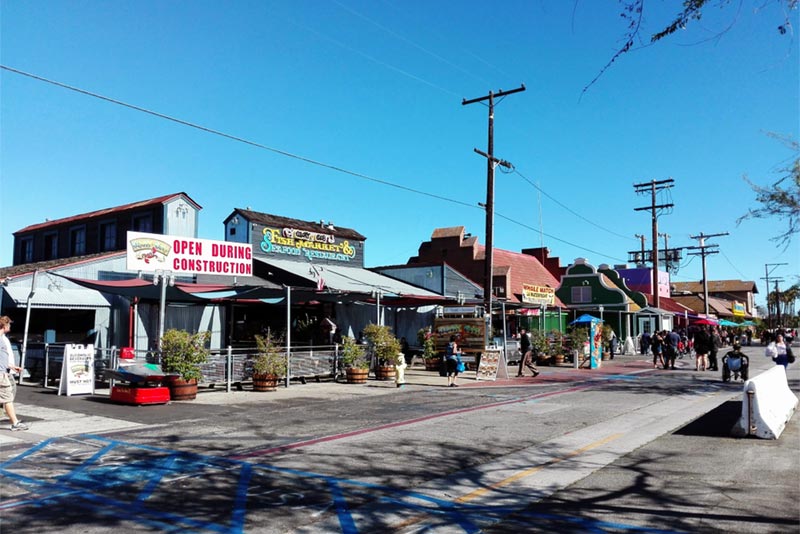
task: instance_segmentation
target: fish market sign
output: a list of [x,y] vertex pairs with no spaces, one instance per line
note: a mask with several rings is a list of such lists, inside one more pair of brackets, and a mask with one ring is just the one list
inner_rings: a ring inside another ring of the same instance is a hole
[[167,270],[177,274],[252,275],[252,245],[248,243],[239,243],[135,232],[127,232],[127,269],[135,271],[153,272],[157,270]]
[[337,241],[334,235],[291,228],[278,229],[265,227],[262,232],[262,239],[260,246],[262,252],[287,256],[302,256],[309,260],[320,259],[344,262],[350,262],[355,258],[356,250],[347,240]]
[[555,300],[555,289],[546,286],[542,286],[523,284],[522,289],[522,301],[529,304],[550,305],[554,304]]

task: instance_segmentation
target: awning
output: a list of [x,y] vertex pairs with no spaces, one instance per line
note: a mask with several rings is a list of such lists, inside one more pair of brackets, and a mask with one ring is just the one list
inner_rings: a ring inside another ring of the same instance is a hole
[[[97,291],[77,289],[59,289],[37,288],[31,301],[31,308],[67,309],[72,308],[78,308],[89,309],[110,307],[110,303]],[[25,307],[31,287],[23,286],[9,286],[2,288],[16,307]]]
[[358,293],[364,295],[372,295],[379,291],[382,297],[422,297],[432,299],[442,299],[441,295],[374,272],[364,268],[333,265],[323,265],[271,258],[266,259],[257,257],[253,259],[263,263],[268,266],[276,268],[308,281],[310,286],[316,286],[325,289],[347,293]]
[[[121,280],[108,280],[104,281],[75,278],[62,275],[58,275],[78,285],[97,292],[122,296],[129,298],[137,297],[152,300],[161,300],[161,284],[155,286],[152,281],[136,278]],[[166,299],[170,301],[187,302],[195,302],[208,300],[214,298],[220,298],[229,297],[252,287],[240,288],[216,284],[189,284],[177,283],[172,286],[168,285],[166,289]],[[83,290],[70,290],[79,293],[88,293]]]

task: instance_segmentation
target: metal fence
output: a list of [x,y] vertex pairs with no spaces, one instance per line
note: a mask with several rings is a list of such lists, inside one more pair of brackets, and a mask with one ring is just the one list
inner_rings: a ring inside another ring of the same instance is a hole
[[[259,354],[255,347],[237,348],[230,347],[220,350],[212,350],[206,363],[201,366],[202,377],[199,383],[210,386],[225,385],[227,392],[252,379],[254,358]],[[337,379],[343,375],[339,345],[293,346],[288,357],[288,376],[284,377],[287,387],[293,379],[304,383],[308,380]],[[66,344],[43,344],[39,346],[31,346],[26,350],[24,383],[39,384],[46,388],[56,388],[61,376],[61,370]],[[160,364],[160,351],[141,350],[131,351],[133,358],[120,358],[120,349],[112,347],[105,349],[96,348],[94,363],[96,381],[114,383],[105,376],[105,369],[115,369],[121,364]]]

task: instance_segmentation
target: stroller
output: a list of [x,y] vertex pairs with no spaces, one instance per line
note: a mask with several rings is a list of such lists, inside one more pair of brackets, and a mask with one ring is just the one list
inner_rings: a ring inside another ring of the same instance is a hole
[[734,350],[722,357],[722,378],[723,382],[730,382],[732,375],[735,381],[740,378],[744,381],[748,380],[749,372],[749,357],[740,352],[740,346],[738,343],[734,345]]

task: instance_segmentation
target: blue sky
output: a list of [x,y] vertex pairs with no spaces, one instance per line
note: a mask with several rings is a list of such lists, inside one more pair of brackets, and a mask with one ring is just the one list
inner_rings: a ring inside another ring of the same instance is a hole
[[[641,46],[619,58],[585,94],[581,93],[622,44],[626,27],[617,2],[559,1],[450,2],[375,0],[212,2],[208,1],[0,2],[0,60],[1,64],[324,164],[320,165],[211,134],[4,70],[0,72],[0,265],[11,265],[13,232],[34,223],[184,190],[202,206],[199,237],[223,240],[223,220],[236,206],[306,220],[324,219],[366,235],[366,266],[404,264],[437,227],[462,225],[485,244],[485,225],[486,163],[472,148],[487,149],[487,108],[480,104],[464,106],[460,102],[526,84],[527,90],[504,99],[495,106],[495,155],[514,164],[516,173],[497,173],[495,246],[509,250],[545,245],[566,264],[585,256],[593,265],[623,263],[640,245],[634,234],[651,235],[649,213],[633,210],[649,204],[649,197],[636,196],[632,184],[674,178],[674,187],[658,201],[675,207],[659,217],[659,230],[668,234],[670,247],[698,245],[689,235],[730,232],[709,242],[719,244],[719,253],[708,257],[708,278],[756,280],[763,302],[765,264],[786,263],[771,273],[795,284],[800,268],[800,238],[785,250],[768,239],[786,228],[777,220],[734,221],[754,205],[754,194],[742,176],[766,186],[795,155],[767,133],[798,136],[798,12],[789,12],[792,30],[781,36],[776,29],[787,18],[781,2],[755,0],[707,9],[702,19],[653,46]],[[675,13],[677,2],[647,1],[642,38],[663,27]],[[673,280],[701,280],[701,258],[688,257]]]

